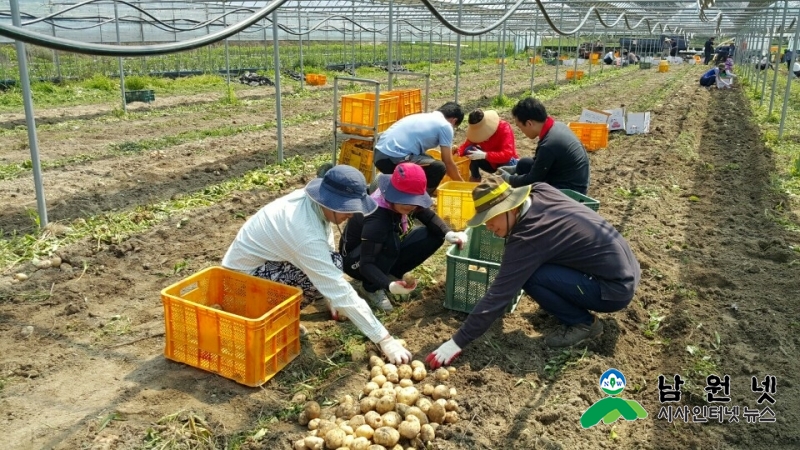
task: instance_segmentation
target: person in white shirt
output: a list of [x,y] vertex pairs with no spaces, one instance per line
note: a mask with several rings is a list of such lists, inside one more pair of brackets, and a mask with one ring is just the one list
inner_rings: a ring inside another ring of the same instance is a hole
[[800,78],[800,62],[798,62],[797,60],[793,63],[792,70],[792,71],[794,75],[796,78]]
[[606,65],[610,65],[614,63],[615,57],[613,50],[611,50],[604,56],[603,60]]
[[[298,189],[268,204],[247,220],[228,249],[222,261],[224,267],[301,288],[304,294],[303,307],[323,297],[335,320],[346,317],[366,336],[378,345],[393,364],[408,363],[411,358],[410,352],[394,339],[373,313],[369,306],[344,278],[341,254],[335,252],[332,224],[337,226],[356,214],[368,215],[377,209],[377,203],[367,195],[367,185],[363,174],[351,166],[338,165],[327,171],[322,178],[313,179],[304,189]],[[394,292],[405,288],[411,293],[414,287],[407,287],[403,281],[395,281]]]

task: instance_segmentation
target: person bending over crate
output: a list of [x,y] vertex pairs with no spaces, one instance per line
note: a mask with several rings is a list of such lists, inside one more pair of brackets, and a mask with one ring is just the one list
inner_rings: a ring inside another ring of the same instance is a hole
[[500,119],[498,113],[493,110],[484,111],[478,109],[469,114],[465,141],[459,148],[457,153],[461,156],[466,156],[470,158],[470,182],[481,182],[480,170],[494,174],[500,166],[512,166],[516,164],[519,158],[516,151],[514,135],[509,123]]
[[582,143],[567,125],[561,122],[557,122],[547,114],[545,106],[538,100],[528,96],[516,104],[511,111],[517,127],[530,139],[539,139],[534,158],[522,158],[515,166],[501,167],[499,173],[505,181],[514,187],[529,185],[535,182],[545,182],[559,189],[570,189],[585,195],[588,189],[590,175],[588,155]]
[[[463,247],[467,240],[466,233],[453,231],[431,208],[432,200],[426,190],[427,181],[422,167],[412,163],[400,163],[391,176],[382,174],[378,178],[378,189],[370,196],[378,205],[377,211],[366,216],[358,214],[348,221],[340,241],[339,249],[344,258],[344,271],[353,278],[362,282],[358,292],[376,307],[384,311],[389,311],[393,309],[386,292],[398,295],[410,294],[417,284],[409,285],[402,280],[405,274],[421,264],[440,248],[444,241]],[[424,226],[413,227],[415,218]]]
[[[374,165],[381,173],[391,175],[397,165],[403,162],[410,162],[420,165],[425,172],[427,180],[427,191],[430,195],[436,190],[446,173],[453,181],[463,181],[452,157],[454,130],[463,122],[464,114],[458,103],[447,102],[436,111],[429,113],[419,113],[403,117],[380,135],[375,146]],[[443,161],[438,161],[426,154],[426,150],[440,146]]]
[[640,279],[640,267],[628,243],[612,225],[591,209],[574,201],[552,186],[542,182],[516,188],[492,178],[476,187],[472,192],[477,214],[467,223],[471,228],[485,223],[488,230],[505,239],[504,252],[498,273],[489,288],[453,337],[429,355],[425,360],[434,368],[451,363],[464,347],[482,335],[500,317],[522,289],[544,310],[557,318],[562,325],[544,338],[545,345],[555,348],[573,346],[603,334],[603,323],[591,312],[614,312],[624,309],[631,301]]
[[367,304],[344,278],[341,254],[334,253],[334,236],[331,224],[339,225],[356,214],[369,215],[377,209],[375,201],[368,196],[365,178],[357,169],[346,165],[338,165],[327,171],[322,178],[317,178],[309,182],[304,189],[298,189],[268,204],[247,220],[228,249],[222,261],[223,267],[303,289],[303,307],[323,297],[333,318],[346,317],[371,340],[378,344],[389,360],[396,364],[409,362],[411,355],[386,329],[374,315]]

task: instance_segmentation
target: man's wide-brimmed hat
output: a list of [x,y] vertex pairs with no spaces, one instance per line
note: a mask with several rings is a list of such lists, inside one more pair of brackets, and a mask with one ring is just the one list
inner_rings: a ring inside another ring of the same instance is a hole
[[466,131],[466,137],[470,142],[478,144],[486,141],[497,131],[500,120],[498,113],[493,110],[483,111],[483,117],[477,124],[469,124]]
[[328,170],[322,178],[317,178],[309,182],[305,188],[307,195],[318,204],[335,212],[342,213],[359,213],[367,215],[377,210],[377,204],[367,193],[367,185],[364,175],[354,167],[346,165],[337,165]]
[[470,227],[477,227],[494,217],[505,212],[513,209],[521,205],[530,194],[531,190],[531,185],[514,188],[500,179],[494,177],[488,179],[473,189],[472,196],[476,213],[466,224]]

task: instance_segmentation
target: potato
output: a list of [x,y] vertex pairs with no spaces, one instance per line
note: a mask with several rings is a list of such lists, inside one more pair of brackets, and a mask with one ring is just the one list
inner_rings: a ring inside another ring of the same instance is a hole
[[449,390],[449,398],[454,399],[455,399],[457,395],[457,391],[455,387],[451,387]]
[[348,423],[354,429],[366,423],[363,415],[359,414],[352,417],[350,419]]
[[385,364],[382,368],[383,372],[382,370],[383,375],[389,376],[387,375],[390,373],[397,373],[397,366],[393,364],[389,363],[390,364]]
[[373,391],[380,388],[377,383],[371,381],[367,383],[366,384],[362,391],[364,395],[368,395]]
[[360,413],[365,414],[371,411],[374,411],[376,407],[378,399],[372,396],[363,398],[360,402]]
[[412,370],[412,379],[415,381],[421,381],[427,377],[427,372],[425,368],[423,367],[417,367]]
[[411,368],[414,369],[419,367],[420,368],[424,368],[425,366],[423,362],[419,360],[412,360],[410,364]]
[[440,424],[443,423],[446,412],[444,406],[439,403],[433,403],[429,409],[427,413],[428,418],[430,422],[435,422]]
[[434,389],[435,388],[431,385],[426,383],[426,384],[423,385],[422,390],[423,395],[430,396],[432,396]]
[[446,412],[444,419],[444,422],[450,424],[458,422],[459,418],[457,412],[453,411],[449,411],[451,412]]
[[378,401],[375,409],[378,413],[383,414],[390,411],[393,411],[395,407],[395,399],[388,395],[380,398]]
[[404,416],[407,421],[413,417],[422,424],[428,424],[429,420],[426,414],[420,408],[416,407],[412,407],[407,410],[406,416]]
[[381,445],[373,444],[368,447],[368,450],[387,450],[386,447],[385,447]]
[[398,430],[401,437],[411,440],[415,439],[419,433],[421,428],[421,424],[416,419],[411,421],[404,421],[398,426]]
[[387,381],[387,380],[386,376],[381,374],[377,376],[373,377],[371,381],[375,383],[379,386],[383,387],[383,386]]
[[347,448],[349,450],[355,437],[354,435],[348,435],[347,437],[346,435],[343,445],[343,447]]
[[370,440],[367,439],[363,437],[358,437],[353,440],[353,441],[350,446],[350,450],[368,450],[370,445],[371,445]]
[[417,281],[414,276],[410,273],[407,273],[403,275],[402,280],[409,286],[415,286],[417,282]]
[[348,422],[344,422],[338,426],[338,427],[344,431],[346,435],[353,435],[354,433],[354,429],[350,426]]
[[370,426],[374,430],[383,426],[382,418],[381,414],[380,414],[375,411],[371,411],[365,414],[365,418],[366,424]]
[[324,439],[326,447],[330,449],[341,447],[347,434],[346,435],[345,431],[339,428],[333,428],[325,434]]
[[441,404],[444,408],[446,405],[447,400],[443,398],[436,400],[433,402],[436,403]]
[[449,391],[447,387],[443,385],[437,385],[434,389],[432,396],[434,400],[443,399],[448,399],[450,395]]
[[320,417],[321,409],[319,404],[315,401],[311,401],[306,403],[304,410],[309,420],[316,419]]
[[309,430],[314,430],[318,429],[319,424],[321,419],[317,418],[309,421],[308,426]]
[[332,429],[337,428],[339,427],[333,422],[325,420],[322,420],[319,425],[318,432],[318,436],[323,437]]
[[352,401],[351,402],[345,403],[339,405],[336,410],[336,414],[339,419],[348,420],[361,412],[360,404],[357,404]]
[[403,419],[396,411],[390,411],[382,415],[382,420],[385,427],[397,428]]
[[451,374],[456,372],[457,369],[456,368],[452,366],[448,366],[447,369]]
[[324,450],[325,442],[323,438],[313,436],[309,436],[304,439],[305,446],[310,450]]
[[370,378],[372,379],[378,376],[383,374],[382,366],[373,366],[370,371]]
[[372,355],[369,359],[369,363],[371,367],[378,366],[382,366],[385,364],[384,360],[380,357],[376,355]]
[[407,378],[402,378],[404,379],[400,379],[398,385],[401,387],[406,387],[413,386],[413,382],[412,380]]
[[390,373],[386,375],[387,379],[387,383],[389,382],[394,383],[398,383],[400,380],[399,374],[396,372],[390,372]]
[[[393,391],[394,389],[394,384],[390,381],[386,381],[382,387],[382,389],[384,389],[388,391]],[[387,395],[392,395],[387,392],[386,396]]]
[[301,426],[305,426],[308,425],[309,421],[310,421],[305,411],[302,411],[298,416],[298,422]]
[[427,414],[428,409],[429,409],[432,404],[432,403],[429,398],[424,397],[422,397],[417,401],[415,406],[419,408],[422,412]]
[[449,377],[450,373],[446,368],[442,367],[441,367],[434,372],[434,376],[438,382],[439,381],[443,382],[446,381]]
[[425,443],[435,440],[435,430],[430,424],[425,424],[421,426],[419,438]]
[[458,409],[458,405],[456,401],[451,399],[446,401],[445,407],[446,411],[457,411]]
[[397,395],[397,402],[405,404],[411,406],[413,406],[419,398],[420,394],[418,390],[412,386],[410,387],[401,388]]
[[343,423],[345,423],[347,419],[344,419],[338,416],[334,422],[337,426],[338,426]]
[[294,449],[295,450],[306,450],[306,447],[304,439],[300,439],[300,440],[295,441],[293,445]]
[[388,427],[383,427],[376,429],[372,440],[377,444],[387,447],[391,447],[397,444],[400,438],[400,434],[396,429]]
[[374,433],[374,429],[366,424],[364,424],[355,429],[354,435],[357,437],[363,437],[370,440],[372,439]]

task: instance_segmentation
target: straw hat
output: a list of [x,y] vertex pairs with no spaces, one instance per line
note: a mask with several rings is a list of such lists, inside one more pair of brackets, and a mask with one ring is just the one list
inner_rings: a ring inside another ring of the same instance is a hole
[[532,186],[528,185],[515,188],[495,177],[488,179],[473,189],[472,194],[476,214],[467,222],[467,227],[476,227],[482,225],[492,218],[521,205],[530,194]]
[[469,124],[466,131],[466,138],[473,143],[481,143],[487,140],[497,131],[500,120],[499,116],[496,111],[492,110],[483,111],[479,109],[470,113],[468,120]]

